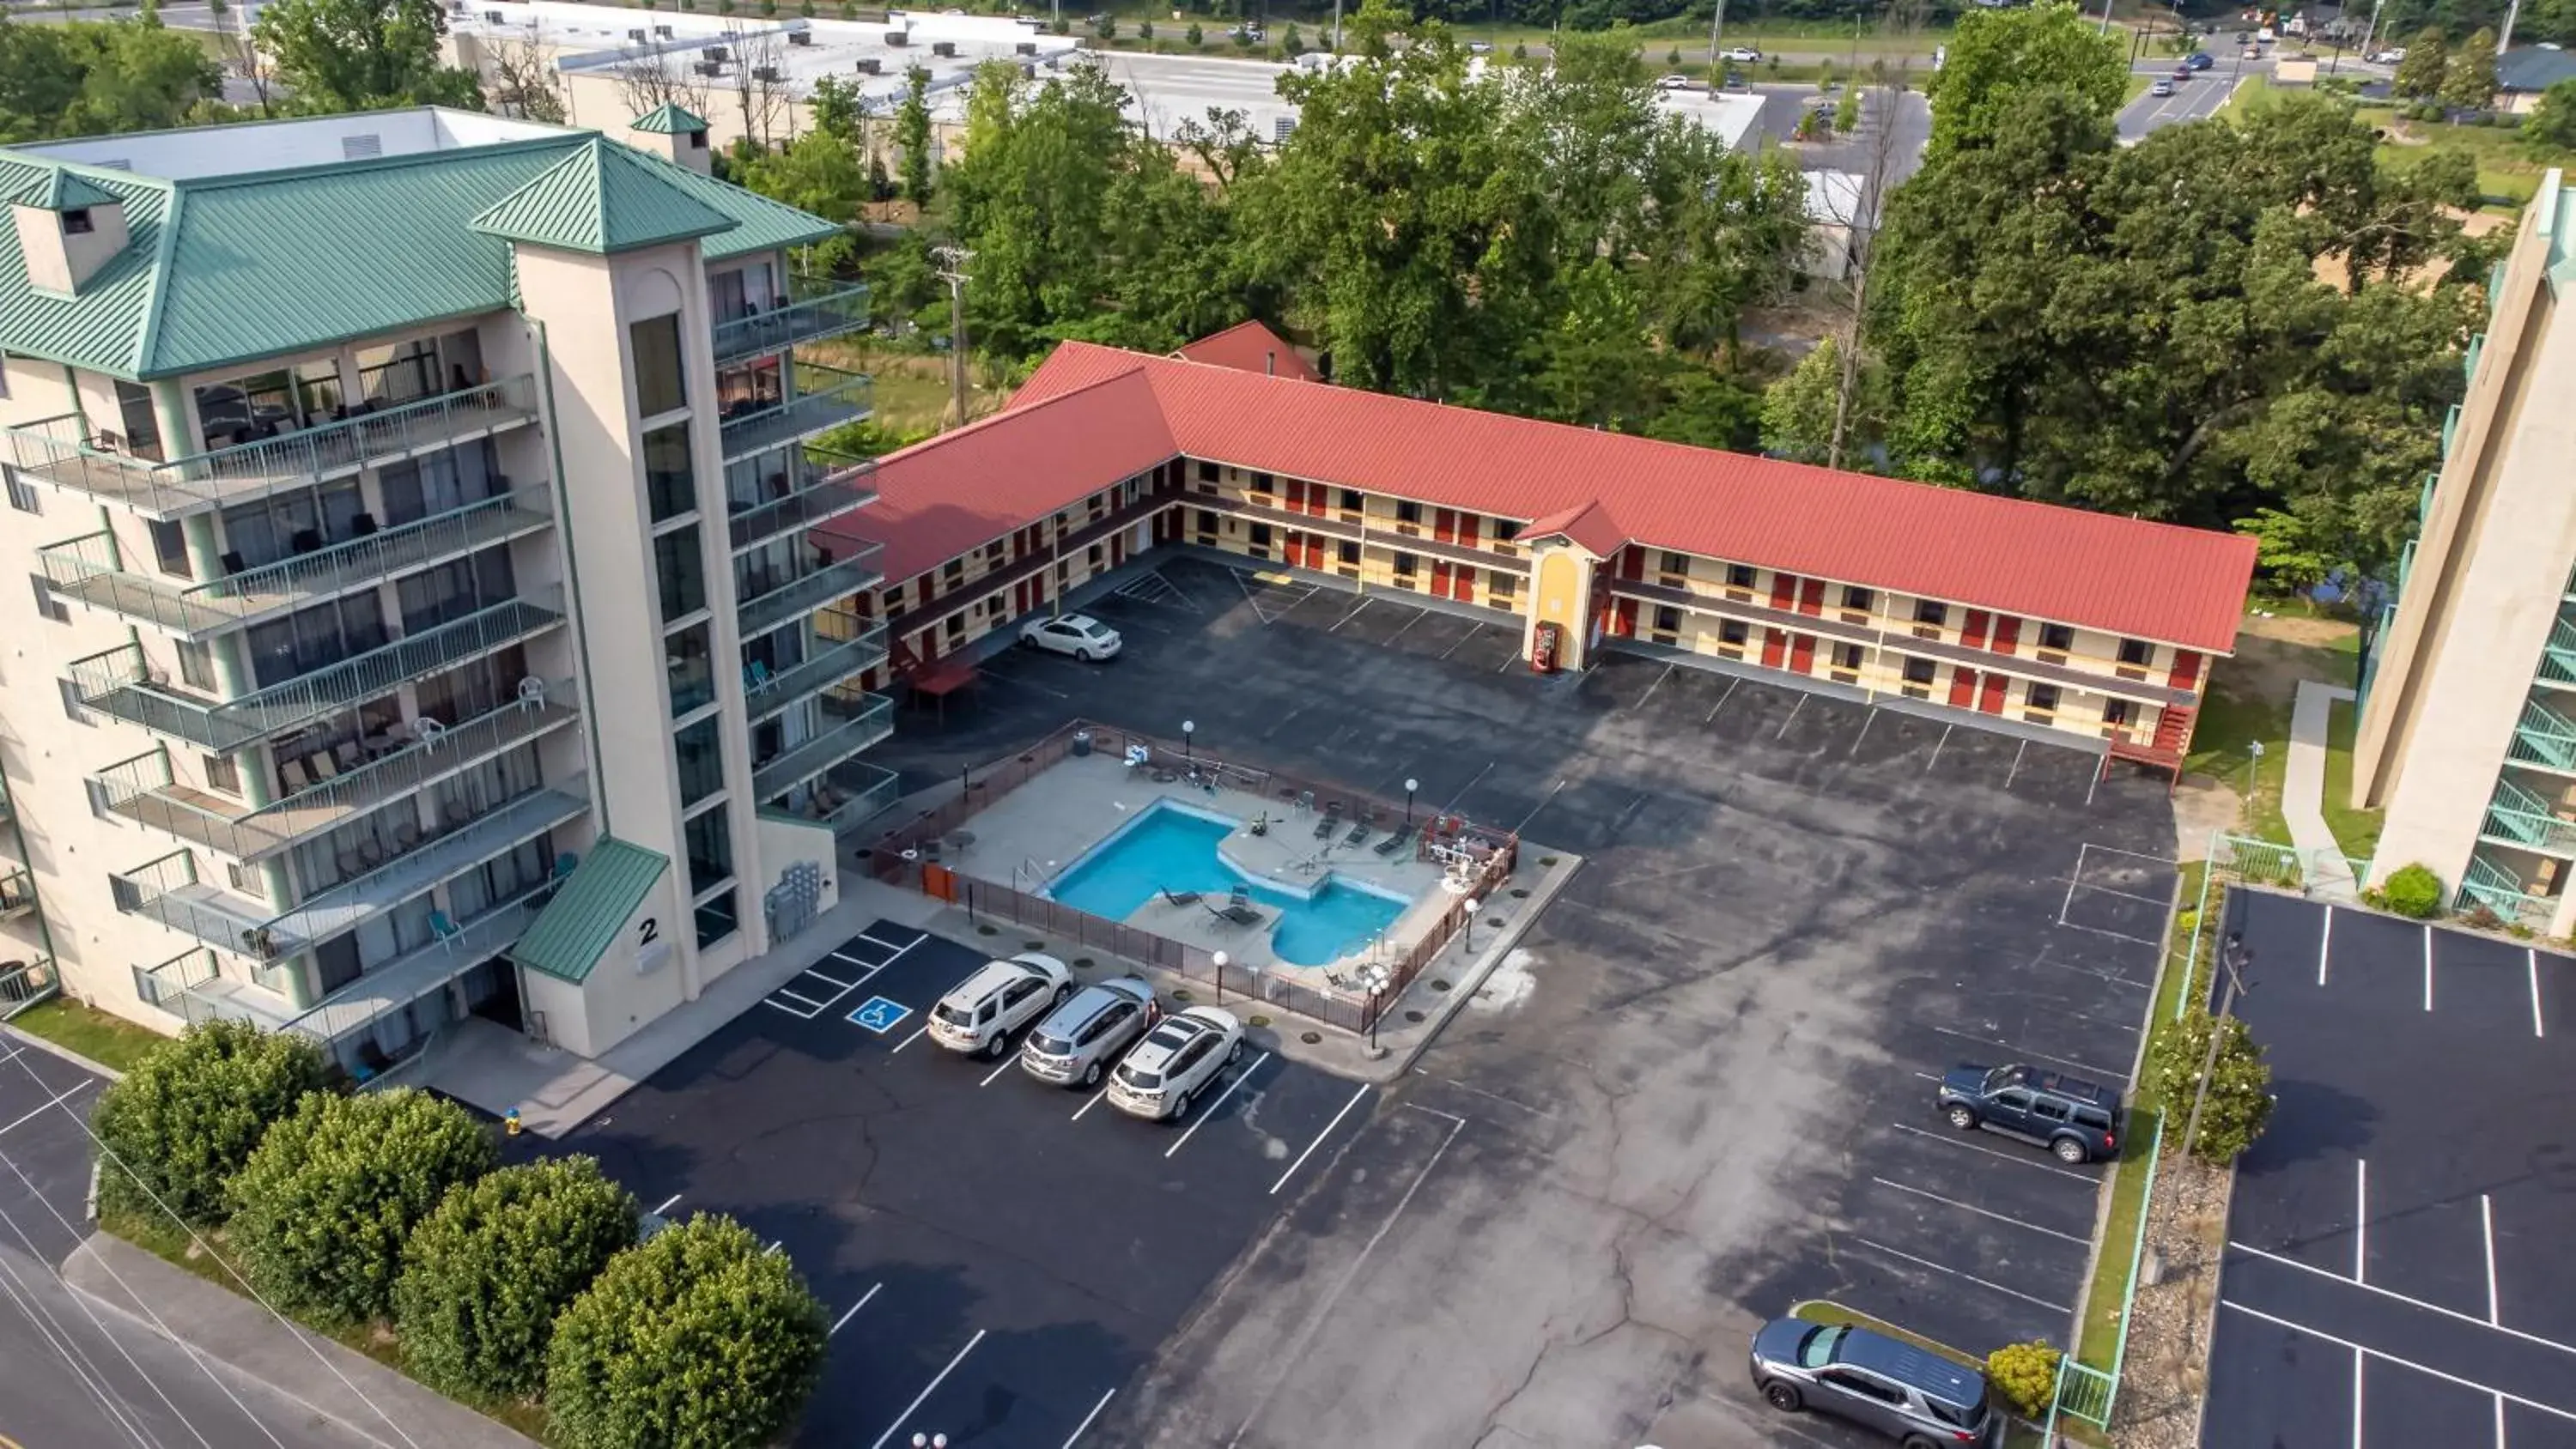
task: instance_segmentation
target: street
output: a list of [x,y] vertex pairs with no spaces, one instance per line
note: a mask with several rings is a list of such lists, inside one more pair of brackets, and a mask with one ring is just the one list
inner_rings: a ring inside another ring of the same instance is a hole
[[[2218,63],[2186,80],[2173,79],[2171,96],[2142,94],[2122,108],[2116,121],[2122,144],[2134,144],[2152,132],[2172,124],[2209,118],[2225,106],[2242,75],[2270,72],[2270,56],[2253,61],[2213,51]],[[2177,62],[2174,58],[2143,58],[2134,65],[2131,73],[2161,79],[2172,79]]]

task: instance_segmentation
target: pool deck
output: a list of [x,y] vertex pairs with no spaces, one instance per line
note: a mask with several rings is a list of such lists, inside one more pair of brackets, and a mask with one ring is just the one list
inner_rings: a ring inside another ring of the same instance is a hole
[[[1317,815],[1266,796],[1228,789],[1208,790],[1181,780],[1158,783],[1146,769],[1130,769],[1120,758],[1098,754],[1061,761],[966,821],[962,829],[974,839],[964,851],[950,850],[942,863],[966,876],[1034,893],[1159,799],[1192,811],[1251,823],[1267,815],[1271,827],[1261,836],[1239,827],[1221,842],[1220,852],[1235,868],[1295,894],[1311,891],[1326,874],[1410,901],[1376,948],[1391,960],[1420,938],[1455,899],[1441,884],[1442,869],[1408,848],[1388,858],[1373,853],[1387,832],[1375,828],[1358,844],[1344,845],[1350,822],[1340,820],[1327,839],[1316,838]],[[1271,949],[1268,928],[1231,925],[1197,904],[1176,906],[1158,897],[1126,916],[1123,922],[1210,951],[1226,951],[1230,960],[1261,971],[1304,975],[1320,984],[1329,972],[1345,974],[1367,963],[1371,953],[1362,952],[1322,967],[1283,962]],[[1256,904],[1269,917],[1275,908]]]

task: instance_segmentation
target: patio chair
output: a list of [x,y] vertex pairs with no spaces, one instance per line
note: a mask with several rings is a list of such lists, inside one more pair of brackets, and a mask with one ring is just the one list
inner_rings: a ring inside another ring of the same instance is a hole
[[460,929],[444,911],[434,909],[429,915],[428,924],[435,938],[444,950],[452,952],[456,941],[460,934]]
[[300,761],[290,758],[279,762],[278,771],[280,778],[289,794],[300,793],[309,788],[311,783]]
[[339,764],[343,771],[354,771],[362,765],[362,756],[358,744],[353,741],[343,741],[336,746],[334,753]]
[[1363,812],[1355,815],[1350,829],[1343,837],[1342,844],[1346,847],[1355,847],[1362,843],[1371,831],[1370,818]]
[[1321,840],[1330,838],[1339,828],[1342,804],[1337,800],[1327,802],[1314,830],[1314,838]]
[[1202,902],[1211,913],[1227,923],[1247,927],[1260,925],[1264,918],[1258,909],[1248,904],[1240,903],[1230,903],[1222,908]]
[[1165,901],[1176,907],[1183,907],[1201,902],[1201,893],[1194,891],[1175,892],[1166,888],[1158,888],[1158,892]]
[[1401,826],[1372,848],[1374,853],[1381,857],[1392,857],[1410,841],[1414,833],[1415,827],[1408,823]]
[[326,751],[317,751],[307,758],[307,766],[313,778],[318,782],[328,781],[336,777],[339,772],[338,767],[331,754]]

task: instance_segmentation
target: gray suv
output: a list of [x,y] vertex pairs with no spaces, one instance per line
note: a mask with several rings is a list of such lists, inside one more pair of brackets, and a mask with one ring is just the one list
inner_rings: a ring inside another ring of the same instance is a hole
[[1019,1061],[1030,1076],[1059,1085],[1095,1086],[1126,1047],[1149,1029],[1159,1017],[1152,986],[1133,977],[1113,979],[1087,986],[1047,1016],[1025,1040]]
[[1768,1404],[1784,1412],[1816,1411],[1876,1429],[1910,1449],[1950,1445],[1992,1446],[1999,1438],[2003,1417],[1990,1411],[1982,1374],[1895,1339],[1862,1328],[1781,1318],[1765,1325],[1753,1338],[1751,1377]]

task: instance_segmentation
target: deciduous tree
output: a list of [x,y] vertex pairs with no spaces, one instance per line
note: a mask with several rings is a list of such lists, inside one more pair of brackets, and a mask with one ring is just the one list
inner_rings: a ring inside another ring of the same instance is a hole
[[2497,87],[2497,42],[2494,30],[2481,28],[2472,33],[2464,44],[2450,54],[2442,74],[2440,97],[2446,105],[2463,110],[2482,110],[2492,106]]
[[320,110],[343,111],[426,104],[482,109],[480,82],[472,70],[441,65],[438,44],[446,29],[446,9],[436,0],[274,0],[261,9],[252,31],[255,41],[276,58],[279,75],[301,105]]
[[[2185,1134],[2183,1126],[2201,1089],[2204,1063],[2211,1064],[2196,1137],[2192,1143],[2193,1156],[2220,1167],[2232,1163],[2263,1133],[2273,1106],[2270,1070],[2243,1019],[2231,1016],[2215,1024],[2205,1008],[2195,1005],[2183,1016],[2157,1029],[2149,1048],[2142,1090],[2167,1112],[2166,1150],[2180,1152]],[[2210,1052],[2212,1030],[2218,1031],[2218,1048],[2213,1062]]]
[[329,1079],[329,1065],[309,1040],[292,1034],[270,1034],[242,1021],[216,1020],[193,1025],[175,1040],[152,1050],[102,1093],[91,1119],[102,1148],[101,1199],[106,1207],[156,1216],[165,1208],[190,1224],[218,1224],[229,1212],[225,1185],[250,1157],[271,1125],[290,1116],[307,1095],[321,1090]]
[[558,1317],[638,1235],[637,1205],[625,1190],[604,1178],[592,1158],[574,1157],[503,1168],[453,1191],[410,1233],[394,1295],[395,1317],[406,1363],[421,1380],[450,1393],[515,1399],[537,1392],[544,1378],[546,1355]]
[[2392,74],[2391,88],[2394,95],[2411,99],[2430,99],[2441,91],[2449,69],[2449,47],[2443,31],[2439,26],[2426,26],[2407,43],[2405,55]]

